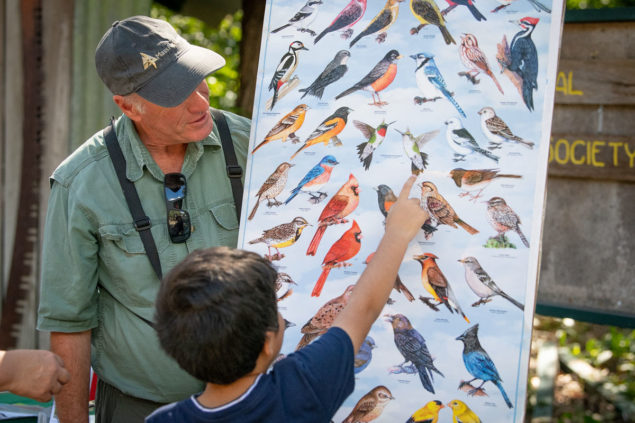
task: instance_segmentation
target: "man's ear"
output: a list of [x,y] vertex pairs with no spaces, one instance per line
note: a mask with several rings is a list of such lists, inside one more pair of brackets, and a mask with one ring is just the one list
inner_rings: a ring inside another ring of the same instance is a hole
[[113,100],[117,106],[121,109],[121,111],[133,121],[138,120],[140,115],[137,107],[135,107],[133,103],[129,101],[124,97],[120,95],[114,95]]

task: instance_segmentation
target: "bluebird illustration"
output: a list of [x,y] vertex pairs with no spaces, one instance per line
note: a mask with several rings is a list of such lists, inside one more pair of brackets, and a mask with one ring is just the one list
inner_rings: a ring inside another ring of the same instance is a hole
[[410,5],[411,11],[416,19],[420,22],[419,26],[411,29],[410,33],[414,35],[420,31],[424,26],[430,24],[438,27],[447,45],[451,44],[455,44],[455,41],[448,30],[445,24],[445,20],[435,0],[411,0]]
[[348,40],[354,31],[350,28],[359,21],[365,13],[367,4],[367,0],[351,0],[340,12],[327,28],[326,28],[314,39],[314,44],[327,34],[334,31],[343,30],[341,37]]
[[[302,217],[296,217],[291,222],[278,225],[270,229],[264,230],[262,236],[253,240],[249,241],[249,244],[264,243],[268,246],[268,254],[264,257],[270,260],[280,260],[285,256],[277,249],[291,246],[298,240],[305,227],[311,225]],[[271,251],[272,246],[276,250],[276,254],[272,256]]]
[[319,6],[323,4],[323,0],[308,0],[305,4],[293,17],[289,19],[287,23],[271,31],[272,33],[276,33],[290,26],[295,26],[299,32],[306,32],[313,36],[317,35],[314,31],[308,28],[316,18],[318,14]]
[[402,145],[405,153],[411,162],[411,168],[412,174],[419,175],[425,170],[428,165],[428,154],[423,151],[423,147],[432,139],[438,135],[439,129],[424,133],[416,137],[407,129],[405,133],[397,130],[402,136]]
[[372,161],[373,153],[381,144],[384,140],[387,132],[388,126],[396,122],[386,123],[384,119],[376,128],[363,122],[354,119],[353,123],[356,128],[360,130],[367,141],[357,145],[358,156],[365,169],[368,170]]
[[372,350],[376,348],[376,345],[374,340],[371,336],[367,336],[361,346],[358,352],[354,358],[354,373],[357,374],[364,370],[370,363],[372,359]]
[[283,161],[276,169],[266,180],[258,191],[256,195],[258,198],[247,220],[253,220],[259,205],[262,200],[266,198],[268,207],[277,206],[283,204],[276,199],[276,198],[283,190],[287,182],[289,169],[295,165]]
[[511,142],[519,144],[527,148],[532,149],[535,143],[526,140],[514,134],[509,127],[496,113],[492,107],[484,107],[477,112],[481,117],[481,127],[482,131],[490,141],[488,149],[492,150],[501,148],[502,144],[506,142]]
[[439,416],[439,412],[444,406],[442,402],[438,400],[432,400],[427,403],[422,407],[415,412],[405,423],[437,423]]
[[483,21],[487,19],[476,7],[473,0],[446,0],[449,5],[454,7],[459,6],[465,6],[470,12],[474,18],[478,21]]
[[373,67],[370,72],[354,85],[336,96],[335,98],[339,99],[356,91],[363,90],[371,92],[373,100],[371,104],[380,107],[388,103],[380,101],[379,93],[391,84],[396,77],[397,69],[397,64],[394,62],[402,57],[397,50],[392,49]]
[[498,163],[499,157],[487,150],[481,148],[468,130],[464,128],[460,120],[455,117],[453,117],[444,122],[447,127],[446,132],[446,138],[447,142],[454,152],[453,162],[464,161],[466,156],[477,153],[486,157]]
[[341,423],[367,423],[378,418],[382,414],[383,410],[390,400],[395,400],[391,392],[386,386],[377,386],[361,398],[356,404],[351,412]]
[[294,143],[298,143],[300,140],[295,133],[304,123],[306,112],[309,108],[306,104],[300,104],[276,123],[272,129],[268,132],[263,141],[252,150],[252,155],[263,146],[271,142],[279,139],[283,142],[286,142],[288,138]]
[[322,123],[308,136],[303,145],[290,157],[292,159],[303,150],[313,145],[322,143],[326,146],[330,141],[336,146],[341,146],[342,143],[337,136],[346,126],[348,116],[352,109],[344,106],[338,108],[335,112],[322,121]]
[[416,368],[423,386],[428,392],[435,393],[433,385],[433,372],[435,372],[443,377],[445,376],[434,366],[432,357],[421,334],[413,327],[408,319],[403,314],[395,314],[393,315],[386,315],[388,322],[392,324],[394,335],[394,341],[397,348],[404,358],[404,363],[411,362]]
[[308,94],[321,99],[326,87],[342,78],[348,69],[346,64],[350,56],[350,52],[347,50],[341,50],[336,53],[335,57],[331,60],[317,78],[313,81],[309,87],[300,89],[299,92],[303,92],[302,99]]
[[472,395],[478,391],[483,391],[482,386],[488,381],[494,383],[500,391],[508,407],[512,408],[513,406],[506,393],[502,385],[502,380],[491,358],[483,348],[480,343],[478,337],[478,332],[479,324],[477,323],[455,339],[464,342],[463,355],[463,361],[467,370],[474,378],[466,382],[461,382],[460,387],[466,384],[471,384],[474,380],[481,379],[482,383],[467,394]]
[[351,41],[350,48],[362,38],[375,33],[380,32],[376,37],[376,41],[380,43],[384,42],[387,36],[386,32],[390,26],[394,23],[397,18],[399,11],[399,4],[405,0],[387,0],[386,4],[380,12],[371,21],[366,28]]
[[471,306],[473,307],[490,302],[492,297],[498,295],[504,298],[520,309],[524,311],[524,305],[517,301],[500,289],[494,281],[481,266],[477,259],[472,256],[457,260],[464,264],[465,272],[465,278],[467,283],[470,288],[480,299]]
[[424,97],[415,97],[415,103],[420,104],[431,101],[435,101],[440,98],[446,98],[457,110],[461,116],[466,117],[464,112],[458,103],[454,98],[452,93],[448,91],[445,81],[435,63],[433,54],[423,52],[409,56],[416,62],[415,77],[418,88],[423,93]]
[[286,199],[284,203],[287,204],[297,196],[299,192],[304,192],[310,195],[309,201],[314,204],[316,204],[328,195],[324,192],[319,191],[329,181],[334,166],[340,164],[333,155],[327,155],[322,158],[319,163],[314,166],[302,179],[298,184],[291,192],[290,196]]
[[468,80],[477,85],[480,81],[475,78],[479,73],[483,72],[491,78],[501,93],[504,94],[503,90],[495,76],[491,70],[489,64],[485,55],[478,45],[478,40],[474,34],[467,33],[461,36],[460,57],[463,64],[469,70],[466,72],[458,72],[459,76],[466,76]]
[[269,85],[269,91],[273,90],[274,93],[270,109],[273,109],[277,101],[281,87],[289,81],[298,65],[298,50],[308,50],[301,41],[293,41],[290,45],[288,51],[282,56]]
[[515,34],[511,42],[508,55],[511,62],[507,63],[501,62],[502,66],[517,74],[521,80],[521,91],[523,100],[526,106],[530,111],[534,111],[533,95],[533,91],[537,89],[538,59],[537,50],[531,36],[540,19],[529,17],[525,17],[516,22],[522,29]]
[[459,423],[481,423],[480,418],[471,410],[469,406],[462,401],[455,399],[446,405],[452,410],[454,422]]

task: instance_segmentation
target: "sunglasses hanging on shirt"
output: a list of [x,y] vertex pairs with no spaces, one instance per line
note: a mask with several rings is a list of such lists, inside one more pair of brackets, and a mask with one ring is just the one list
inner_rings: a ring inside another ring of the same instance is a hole
[[187,211],[182,209],[183,202],[185,198],[187,190],[186,179],[184,175],[180,173],[170,173],[165,175],[164,180],[164,187],[167,211],[167,221],[168,231],[170,238],[173,243],[183,243],[190,237],[191,229],[190,217]]

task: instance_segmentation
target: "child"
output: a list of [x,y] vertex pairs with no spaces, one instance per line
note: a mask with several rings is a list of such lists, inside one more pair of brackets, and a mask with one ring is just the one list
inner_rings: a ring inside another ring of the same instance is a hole
[[150,423],[171,422],[275,422],[279,423],[328,422],[354,388],[354,356],[386,303],[408,244],[428,217],[420,207],[418,200],[407,198],[415,179],[414,175],[405,183],[398,200],[391,208],[386,221],[386,231],[373,258],[359,279],[348,302],[329,330],[317,340],[274,364],[271,372],[266,371],[280,352],[285,325],[278,311],[274,286],[276,272],[267,261],[255,253],[221,247],[195,251],[169,273],[163,282],[157,298],[156,327],[162,347],[189,373],[208,383],[203,392],[188,399],[159,408],[145,420]]

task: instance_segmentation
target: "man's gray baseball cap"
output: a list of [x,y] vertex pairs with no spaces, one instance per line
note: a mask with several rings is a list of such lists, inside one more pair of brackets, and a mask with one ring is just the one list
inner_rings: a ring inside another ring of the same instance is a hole
[[105,34],[97,47],[95,57],[97,71],[100,77],[112,93],[118,95],[125,95],[136,93],[146,100],[163,107],[174,107],[186,100],[204,78],[225,65],[225,58],[210,50],[192,45],[179,35],[168,22],[144,16],[134,16],[114,23]]

